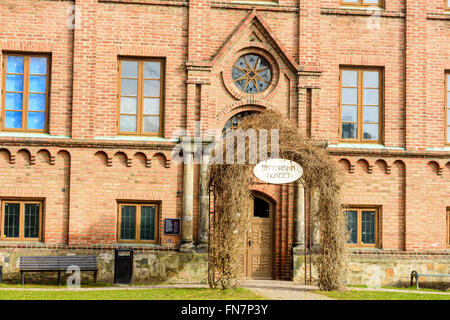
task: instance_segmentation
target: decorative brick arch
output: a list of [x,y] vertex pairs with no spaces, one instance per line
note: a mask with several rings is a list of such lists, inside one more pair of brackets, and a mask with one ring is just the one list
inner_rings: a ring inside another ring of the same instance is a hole
[[248,111],[255,111],[259,112],[263,111],[267,109],[276,109],[281,110],[276,105],[271,104],[264,100],[254,99],[243,99],[225,107],[220,111],[216,117],[216,127],[220,130],[223,128],[228,120],[235,115],[241,112]]

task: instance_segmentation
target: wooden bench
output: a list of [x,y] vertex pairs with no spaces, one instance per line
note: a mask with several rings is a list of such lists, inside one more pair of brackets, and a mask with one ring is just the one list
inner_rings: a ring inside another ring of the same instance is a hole
[[416,281],[416,288],[418,291],[419,287],[419,277],[450,277],[450,275],[445,275],[427,274],[419,274],[415,271],[412,271],[411,274],[411,287],[413,284],[413,280],[415,277]]
[[60,285],[60,278],[61,272],[66,272],[70,266],[76,266],[82,271],[94,271],[94,284],[96,284],[98,268],[97,267],[97,256],[93,255],[78,256],[74,255],[75,256],[28,256],[20,257],[19,267],[21,275],[21,282],[23,286],[25,281],[24,276],[24,272],[58,272],[58,285]]

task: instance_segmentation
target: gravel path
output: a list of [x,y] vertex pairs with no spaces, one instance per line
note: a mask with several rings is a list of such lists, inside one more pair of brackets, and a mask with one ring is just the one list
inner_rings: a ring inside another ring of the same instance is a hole
[[276,281],[272,280],[268,281],[260,280],[246,280],[241,283],[242,287],[249,289],[267,298],[277,300],[335,300],[326,296],[312,292],[319,289],[314,286],[308,286],[296,284],[290,281]]

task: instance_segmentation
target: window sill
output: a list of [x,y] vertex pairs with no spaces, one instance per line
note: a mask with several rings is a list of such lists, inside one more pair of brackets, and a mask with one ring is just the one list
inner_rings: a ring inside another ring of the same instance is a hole
[[444,151],[450,152],[450,146],[445,146],[443,147],[439,147],[427,148],[426,151],[442,151],[446,152]]
[[270,6],[278,6],[278,3],[273,1],[245,1],[237,0],[230,3],[235,4],[240,4],[253,5]]
[[383,252],[383,249],[379,248],[364,247],[360,247],[354,246],[356,247],[347,247],[347,250],[353,252],[357,251],[358,252],[368,252],[366,253],[375,252]]
[[108,137],[96,137],[93,139],[97,140],[101,140],[130,141],[139,141],[158,142],[179,142],[179,139],[167,139],[162,137],[148,136],[124,136],[118,135],[120,136]]
[[115,247],[145,247],[159,249],[159,248],[163,248],[161,244],[157,244],[139,243],[115,243]]
[[387,147],[383,145],[379,144],[375,144],[351,143],[337,143],[339,144],[329,145],[328,144],[327,148],[333,148],[354,149],[372,149],[393,150],[405,150],[405,148],[399,147]]
[[5,245],[21,245],[32,246],[30,245],[41,247],[45,247],[45,243],[44,242],[36,241],[15,241],[3,240],[4,239],[0,240],[0,246]]
[[17,137],[36,138],[44,138],[63,139],[70,139],[70,137],[68,136],[59,136],[51,135],[47,133],[37,133],[17,132],[0,132],[0,137]]
[[342,5],[338,8],[344,9],[359,10],[368,10],[366,11],[377,10],[382,11],[386,9],[382,6],[372,5],[374,6],[353,6],[350,4]]

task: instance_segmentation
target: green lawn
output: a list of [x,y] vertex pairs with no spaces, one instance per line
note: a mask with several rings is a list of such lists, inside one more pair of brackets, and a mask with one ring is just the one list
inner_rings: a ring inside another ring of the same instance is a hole
[[377,291],[364,291],[350,290],[346,292],[331,292],[317,291],[317,293],[325,295],[329,297],[334,298],[340,300],[450,300],[450,295],[427,294],[421,293],[401,293],[397,292]]
[[252,292],[249,290],[240,288],[232,290],[216,290],[203,288],[185,289],[171,288],[169,289],[152,289],[114,290],[78,291],[63,291],[59,290],[45,291],[19,290],[0,290],[0,300],[264,300],[265,298]]

